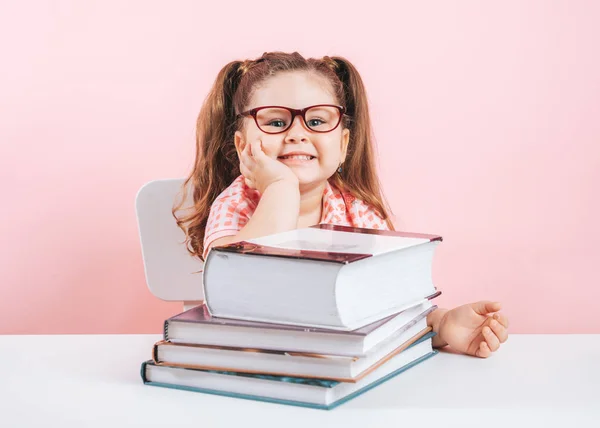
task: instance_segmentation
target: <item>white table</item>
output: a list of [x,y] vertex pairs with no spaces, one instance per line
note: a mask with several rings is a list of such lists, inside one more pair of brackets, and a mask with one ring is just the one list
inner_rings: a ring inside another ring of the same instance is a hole
[[512,335],[499,352],[486,360],[460,355],[445,351],[370,391],[331,411],[316,410],[223,397],[143,385],[139,374],[141,362],[149,358],[151,345],[161,337],[157,335],[61,335],[57,336],[0,336],[0,426],[4,428],[38,426],[110,427],[115,426],[188,426],[199,427],[268,426],[314,428],[334,426],[367,428],[383,426],[406,427],[441,426],[513,427],[530,426],[600,426],[600,335]]

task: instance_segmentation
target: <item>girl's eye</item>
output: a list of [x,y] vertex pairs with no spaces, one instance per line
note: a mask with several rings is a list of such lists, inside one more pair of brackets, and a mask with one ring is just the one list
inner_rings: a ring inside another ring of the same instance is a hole
[[320,119],[310,119],[308,122],[308,126],[311,127],[316,127],[321,125],[325,123],[326,122]]
[[284,127],[286,126],[284,121],[280,120],[272,120],[267,124],[268,126],[279,127]]

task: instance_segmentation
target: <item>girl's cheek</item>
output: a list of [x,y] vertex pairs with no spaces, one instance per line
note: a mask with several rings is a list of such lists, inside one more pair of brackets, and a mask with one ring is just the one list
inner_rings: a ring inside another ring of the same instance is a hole
[[278,152],[274,150],[270,150],[266,152],[266,155],[271,158],[276,159],[278,156]]
[[247,132],[245,136],[246,138],[246,143],[250,143],[253,141],[261,140],[263,151],[267,156],[272,157],[277,157],[278,149],[279,145],[272,141],[269,135],[258,132]]
[[279,149],[281,145],[280,143],[276,141],[272,141],[271,139],[262,137],[264,138],[261,139],[262,143],[263,151],[264,151],[266,155],[272,158],[276,158],[279,154]]

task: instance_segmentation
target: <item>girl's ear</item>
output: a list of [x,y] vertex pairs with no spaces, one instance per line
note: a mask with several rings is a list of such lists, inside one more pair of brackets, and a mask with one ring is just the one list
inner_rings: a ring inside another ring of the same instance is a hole
[[241,154],[243,151],[245,147],[246,143],[242,132],[240,131],[236,131],[234,135],[234,144],[237,152],[238,158],[239,159],[241,159]]
[[350,137],[350,131],[348,128],[344,128],[342,132],[341,145],[341,152],[340,161],[342,164],[345,160]]

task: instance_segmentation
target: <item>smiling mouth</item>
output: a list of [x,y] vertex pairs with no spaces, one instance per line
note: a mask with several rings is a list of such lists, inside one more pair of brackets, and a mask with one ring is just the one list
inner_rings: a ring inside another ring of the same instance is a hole
[[307,155],[288,155],[284,156],[279,156],[278,159],[283,160],[291,159],[300,160],[306,160],[306,161],[310,160],[315,159],[315,156]]

